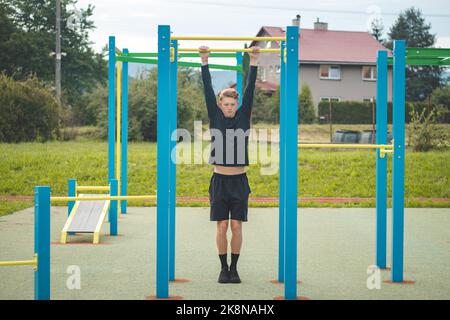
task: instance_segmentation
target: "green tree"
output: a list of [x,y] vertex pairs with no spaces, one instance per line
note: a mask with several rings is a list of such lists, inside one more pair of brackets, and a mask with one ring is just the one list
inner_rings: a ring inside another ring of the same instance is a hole
[[304,84],[301,88],[301,92],[298,99],[298,111],[299,123],[303,123],[303,124],[307,123],[309,124],[314,122],[315,118],[315,114],[311,91],[308,85]]
[[[157,68],[152,68],[140,74],[137,79],[130,79],[128,97],[129,139],[132,141],[155,141],[157,130]],[[194,121],[201,120],[205,123],[207,119],[207,115],[201,82],[200,73],[191,68],[180,67],[178,74],[177,127],[186,129],[193,133]],[[105,138],[107,134],[107,126],[108,122],[107,113],[107,87],[102,85],[88,95],[87,103],[86,104],[89,110],[98,110],[98,125],[101,129],[101,137]]]
[[[35,74],[39,79],[49,82],[54,82],[54,57],[50,55],[55,49],[55,0],[0,0],[0,25],[7,27],[5,32],[1,31],[0,52],[0,70],[17,79],[26,79],[29,74]],[[94,7],[90,5],[79,13],[78,29],[70,28],[68,24],[69,19],[73,14],[70,8],[76,4],[78,0],[61,0],[61,50],[66,54],[62,59],[62,84],[64,101],[68,104],[74,106],[79,100],[80,95],[94,87],[95,82],[106,82],[106,64],[101,54],[94,54],[89,39],[89,32],[94,29],[94,24],[90,18],[93,14]]]
[[[431,28],[431,23],[426,23],[421,11],[413,7],[400,13],[400,14],[388,33],[389,39],[385,44],[389,49],[393,49],[393,40],[402,39],[406,40],[407,47],[416,47],[425,48],[433,46],[436,39],[435,35],[430,32]],[[426,99],[436,87],[439,87],[441,83],[442,70],[438,67],[434,66],[407,66],[406,71],[406,87],[407,85],[406,98],[409,101],[422,101]]]
[[445,86],[438,88],[435,89],[432,93],[430,99],[431,104],[436,108],[437,108],[439,112],[438,117],[440,121],[441,122],[445,123],[449,123],[450,119],[450,85],[445,85]]

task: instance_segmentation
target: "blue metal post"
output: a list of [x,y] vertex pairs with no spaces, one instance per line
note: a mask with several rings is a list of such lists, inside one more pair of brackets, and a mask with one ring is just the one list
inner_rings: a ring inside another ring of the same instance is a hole
[[297,299],[297,204],[297,186],[298,140],[298,75],[299,71],[298,67],[299,47],[298,38],[299,30],[298,26],[288,26],[286,30],[286,52],[287,56],[286,67],[286,133],[285,140],[286,144],[285,169],[285,192],[286,196],[285,229],[285,299]]
[[34,238],[35,244],[34,253],[37,255],[38,259],[37,269],[34,274],[35,300],[50,300],[50,187],[46,186],[37,186],[35,189],[34,199],[35,205],[35,217]]
[[[386,269],[386,250],[387,228],[387,155],[381,158],[379,149],[377,149],[376,160],[376,265],[382,269]],[[388,76],[387,51],[378,51],[377,62],[377,84],[376,107],[376,144],[387,144],[387,92],[388,84],[387,80]]]
[[[110,235],[115,237],[118,233],[118,200],[110,200],[109,220],[110,226]],[[118,182],[115,178],[110,181],[110,195],[113,196],[118,196]]]
[[403,276],[404,223],[404,165],[405,149],[404,151],[405,131],[405,40],[394,40],[393,78],[393,130],[394,146],[392,176],[392,272],[391,274],[393,282],[403,282]]
[[169,201],[170,205],[169,212],[169,281],[175,281],[175,261],[176,253],[175,255],[176,239],[176,168],[176,149],[177,143],[176,139],[177,119],[177,79],[178,81],[177,73],[178,69],[177,58],[178,53],[177,49],[178,45],[178,40],[172,40],[172,46],[174,49],[174,60],[170,65],[170,108],[169,112],[170,122],[170,134],[172,138],[170,141],[170,150],[171,158],[169,166],[170,172],[169,171],[170,187],[170,197]]
[[279,207],[279,247],[278,251],[279,255],[278,260],[278,282],[284,282],[284,261],[285,257],[284,253],[285,243],[285,234],[284,230],[285,220],[285,178],[286,174],[285,167],[285,160],[286,144],[285,139],[286,135],[285,131],[286,127],[286,123],[285,86],[286,86],[285,77],[285,66],[284,57],[285,42],[281,42],[280,67],[280,100],[279,111],[280,115],[279,138]]
[[[122,62],[122,107],[121,128],[122,130],[121,135],[122,139],[121,144],[121,176],[120,187],[121,189],[120,194],[126,196],[127,194],[127,172],[128,154],[127,150],[128,146],[128,62]],[[127,212],[127,200],[121,200],[120,203],[121,209],[121,213],[124,214]],[[126,48],[122,50],[124,54],[128,54],[130,52]]]
[[108,73],[108,181],[115,178],[115,132],[116,128],[115,124],[116,108],[116,94],[115,79],[116,75],[115,68],[116,61],[115,52],[115,37],[110,35],[109,40],[109,50]]
[[168,298],[169,292],[169,189],[170,145],[170,101],[169,97],[170,93],[170,25],[158,25],[158,67],[157,106],[157,137],[157,232],[156,255],[157,259],[156,264],[156,294],[157,298]]
[[[238,105],[240,108],[242,101],[242,92],[243,72],[242,70],[240,71],[236,71],[236,91],[237,91],[239,95]],[[236,52],[236,65],[241,66],[242,68],[243,57],[242,52]]]
[[[68,196],[71,197],[75,197],[76,195],[76,186],[77,184],[76,179],[68,179]],[[70,214],[75,204],[75,201],[69,201],[68,204],[68,216],[70,216]]]

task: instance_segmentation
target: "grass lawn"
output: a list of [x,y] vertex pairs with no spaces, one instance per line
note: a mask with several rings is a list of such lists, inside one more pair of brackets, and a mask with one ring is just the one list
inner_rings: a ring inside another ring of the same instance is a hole
[[[10,144],[0,144],[0,195],[32,195],[34,185],[51,185],[53,195],[65,195],[67,191],[67,178],[76,178],[81,185],[107,185],[107,146],[106,142],[82,141],[62,142]],[[359,197],[368,198],[375,197],[375,153],[371,151],[301,150],[299,154],[298,169],[299,197]],[[407,152],[405,188],[407,206],[424,206],[413,198],[450,198],[450,150],[437,152],[417,153]],[[129,194],[156,194],[156,143],[129,143]],[[212,167],[206,164],[180,164],[177,171],[177,196],[207,196]],[[278,196],[278,175],[276,170],[272,170],[274,174],[266,175],[261,173],[269,167],[263,167],[259,164],[250,165],[248,174],[253,197],[263,196],[274,197]],[[0,215],[12,212],[32,205],[32,201],[0,201]],[[426,205],[432,207],[448,206],[448,203],[433,203],[429,201]],[[331,204],[301,203],[305,206],[329,206]],[[201,205],[194,202],[182,202],[187,206]],[[375,206],[372,201],[357,206]],[[129,205],[143,205],[143,202],[133,201]],[[250,203],[255,206],[272,206],[265,204]],[[356,206],[350,203],[339,206]],[[205,142],[206,154],[209,149]],[[274,163],[272,169],[278,166]]]

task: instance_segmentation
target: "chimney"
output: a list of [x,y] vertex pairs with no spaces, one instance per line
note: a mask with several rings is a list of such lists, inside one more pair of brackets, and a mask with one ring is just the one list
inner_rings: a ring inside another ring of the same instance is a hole
[[292,26],[300,26],[300,22],[301,16],[298,14],[297,14],[295,19],[292,19]]
[[324,22],[320,22],[318,17],[317,20],[314,24],[314,30],[318,30],[327,31],[328,29],[328,23]]

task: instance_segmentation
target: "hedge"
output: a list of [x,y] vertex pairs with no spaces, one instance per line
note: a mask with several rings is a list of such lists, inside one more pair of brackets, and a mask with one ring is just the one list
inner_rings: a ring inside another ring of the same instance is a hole
[[31,77],[23,81],[15,81],[3,74],[0,74],[0,141],[11,143],[30,141],[44,141],[54,138],[58,133],[58,105],[51,92],[46,86],[35,77]]
[[[342,101],[340,102],[332,102],[332,123],[339,124],[372,124],[373,111],[372,110],[372,103],[355,101]],[[405,120],[408,124],[411,120],[411,112],[414,106],[416,111],[421,111],[424,109],[434,110],[434,106],[424,102],[407,102],[405,108]],[[324,117],[328,122],[329,110],[329,102],[319,102],[319,118]],[[388,102],[388,123],[392,124],[392,103]],[[375,108],[375,114],[376,112],[376,106]]]

